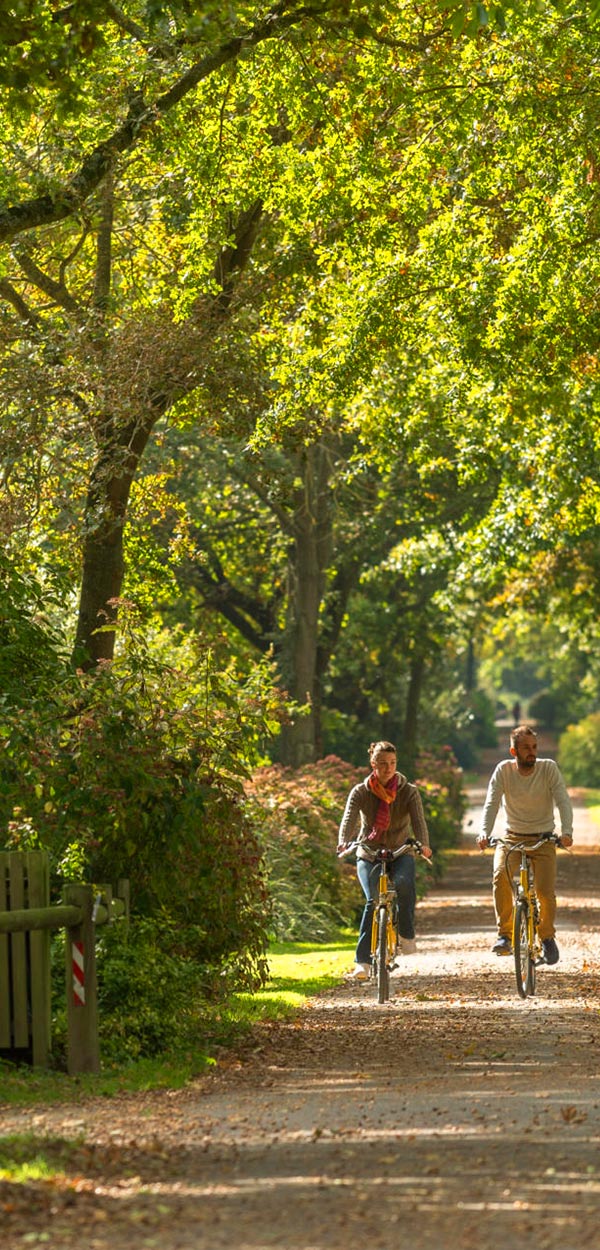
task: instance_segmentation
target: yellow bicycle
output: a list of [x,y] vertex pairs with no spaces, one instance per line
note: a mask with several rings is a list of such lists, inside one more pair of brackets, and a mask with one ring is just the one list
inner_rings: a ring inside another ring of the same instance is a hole
[[[396,892],[388,873],[387,866],[400,856],[410,851],[423,856],[423,844],[413,838],[408,838],[404,844],[395,850],[381,848],[377,849],[372,862],[382,864],[378,885],[378,893],[374,905],[371,935],[371,956],[370,977],[375,982],[379,1004],[388,1001],[390,996],[390,974],[395,966],[399,937]],[[354,853],[361,843],[354,842],[339,853],[341,858],[345,858]],[[428,857],[422,856],[431,868],[431,862]]]
[[514,903],[512,936],[517,992],[522,999],[535,995],[536,985],[536,968],[545,963],[538,931],[539,921],[539,905],[535,888],[533,867],[529,855],[548,841],[561,846],[560,837],[554,833],[545,833],[534,845],[522,843],[510,845],[500,838],[490,840],[490,845],[501,844],[506,847],[506,857],[507,873],[509,855],[516,852],[520,855],[519,875],[510,881],[514,892]]

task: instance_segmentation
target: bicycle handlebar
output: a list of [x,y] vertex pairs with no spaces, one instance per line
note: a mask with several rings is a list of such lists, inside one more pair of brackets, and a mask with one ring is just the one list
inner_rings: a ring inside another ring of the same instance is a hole
[[539,849],[545,842],[551,842],[561,849],[568,849],[563,847],[561,836],[553,832],[541,835],[538,841],[534,844],[518,843],[513,845],[507,842],[505,838],[499,837],[492,837],[488,838],[488,844],[491,848],[497,845],[504,845],[510,853],[523,850],[527,853]]
[[[395,860],[401,855],[406,853],[411,850],[424,859],[427,864],[431,867],[431,858],[425,855],[423,849],[423,844],[415,838],[408,838],[400,847],[394,850],[389,850],[386,848],[372,848],[375,854],[375,861]],[[338,858],[344,859],[355,852],[358,848],[366,844],[356,839],[355,841],[342,848],[338,848],[337,852]]]

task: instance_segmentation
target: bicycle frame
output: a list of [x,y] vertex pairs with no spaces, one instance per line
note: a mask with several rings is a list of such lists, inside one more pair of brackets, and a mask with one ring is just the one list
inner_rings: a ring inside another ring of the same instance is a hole
[[[530,855],[548,841],[560,846],[560,839],[554,832],[541,836],[535,844],[519,843],[512,845],[500,838],[490,840],[491,845],[502,844],[505,848],[505,864],[514,894],[512,937],[517,992],[522,999],[535,994],[537,967],[544,963],[538,929],[539,923],[539,904],[535,887],[534,873]],[[516,853],[521,856],[516,882],[508,868],[509,856]]]
[[542,951],[538,932],[539,918],[539,906],[535,887],[532,863],[522,843],[519,848],[520,860],[518,879],[515,890],[515,901],[513,917],[513,945],[517,990],[520,997],[534,996],[536,985],[536,969],[541,959]]
[[[390,973],[395,964],[398,937],[397,928],[397,919],[394,908],[397,893],[390,881],[386,865],[398,856],[394,853],[381,850],[377,857],[382,866],[378,884],[378,896],[374,906],[371,936],[371,964],[372,976],[376,979],[378,990],[378,999],[380,1003],[388,1000],[390,991],[389,980]],[[398,855],[402,852],[404,848],[399,848]]]
[[[390,974],[395,965],[398,937],[395,910],[396,891],[390,880],[387,865],[403,854],[412,851],[421,857],[423,853],[422,843],[410,837],[402,846],[393,851],[382,847],[376,851],[373,862],[381,863],[377,897],[374,902],[371,936],[371,978],[376,984],[379,1004],[385,1002],[390,998]],[[342,859],[355,852],[362,843],[354,842],[338,853]],[[430,859],[423,856],[428,866],[432,867]]]

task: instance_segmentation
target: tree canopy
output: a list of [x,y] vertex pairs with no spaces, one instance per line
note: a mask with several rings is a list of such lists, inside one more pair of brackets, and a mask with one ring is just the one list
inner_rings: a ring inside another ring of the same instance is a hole
[[[145,612],[209,629],[208,613],[221,615],[232,650],[275,648],[282,682],[311,713],[296,725],[302,760],[321,748],[320,704],[361,719],[365,705],[341,692],[365,687],[356,643],[373,634],[370,650],[380,668],[390,638],[399,692],[391,702],[368,685],[368,703],[414,746],[418,731],[408,709],[435,695],[440,653],[451,659],[459,703],[468,650],[492,613],[526,601],[549,604],[551,578],[575,607],[588,651],[597,627],[586,596],[594,597],[598,511],[596,70],[598,32],[596,7],[577,3],[484,6],[454,1],[369,6],[336,0],[223,7],[213,3],[31,4],[23,0],[3,15],[0,333],[3,355],[3,510],[6,551],[19,570],[79,588],[67,622],[77,664],[93,665],[112,657],[120,603],[131,596]],[[362,639],[351,642],[356,622],[367,614]]]

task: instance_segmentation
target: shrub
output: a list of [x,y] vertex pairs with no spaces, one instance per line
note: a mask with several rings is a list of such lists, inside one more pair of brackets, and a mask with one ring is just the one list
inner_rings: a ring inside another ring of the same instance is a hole
[[557,695],[549,689],[542,689],[532,696],[528,704],[528,720],[536,724],[541,724],[546,728],[551,729],[556,726],[557,718]]
[[296,770],[279,765],[259,768],[245,786],[247,814],[258,830],[263,851],[268,891],[271,899],[273,935],[280,939],[325,941],[338,931],[341,925],[354,923],[356,908],[356,893],[352,874],[348,865],[346,872],[336,857],[337,833],[347,794],[351,787],[364,777],[364,769],[358,770],[333,756]]
[[450,746],[445,746],[436,751],[421,752],[416,762],[417,782],[422,798],[434,856],[433,866],[436,878],[442,874],[445,862],[445,853],[457,844],[460,839],[464,817],[467,809],[467,799],[463,787],[463,775]]
[[132,907],[138,915],[159,915],[178,943],[171,953],[194,958],[217,976],[226,971],[237,988],[251,988],[263,980],[269,917],[260,846],[240,806],[241,776],[252,764],[257,741],[273,729],[278,711],[278,696],[270,690],[266,671],[257,665],[249,684],[242,686],[232,672],[215,673],[208,653],[192,676],[152,663],[146,654],[133,653],[91,675],[75,674],[50,706],[19,708],[3,719],[4,752],[0,785],[6,806],[12,809],[7,844],[15,849],[39,844],[50,851],[55,891],[66,877],[109,882],[125,876],[130,879]]
[[[166,918],[145,919],[138,917],[130,928],[118,922],[99,931],[96,947],[96,964],[98,991],[98,1034],[102,1064],[115,1065],[167,1054],[174,1056],[197,1047],[202,1038],[207,1005],[215,999],[215,990],[203,967],[192,957],[177,951],[179,940]],[[53,1013],[52,1036],[53,1061],[57,1067],[65,1067],[67,1043],[64,960],[64,937],[63,933],[53,939]]]
[[[271,897],[274,935],[281,939],[328,940],[342,924],[354,925],[363,902],[353,865],[337,859],[335,853],[339,825],[350,788],[365,778],[365,769],[355,767],[333,755],[295,771],[278,765],[258,769],[245,787],[248,815],[260,830],[260,838],[264,851],[268,890]],[[436,853],[436,874],[442,871],[444,849],[456,844],[460,835],[466,803],[462,790],[462,774],[450,750],[446,747],[440,755],[429,753],[420,757],[418,785],[422,796],[433,847]],[[425,892],[427,868],[419,871],[419,891]]]
[[558,746],[558,761],[568,783],[572,785],[587,787],[597,787],[600,774],[600,712],[591,714],[576,724],[569,726],[560,736]]

